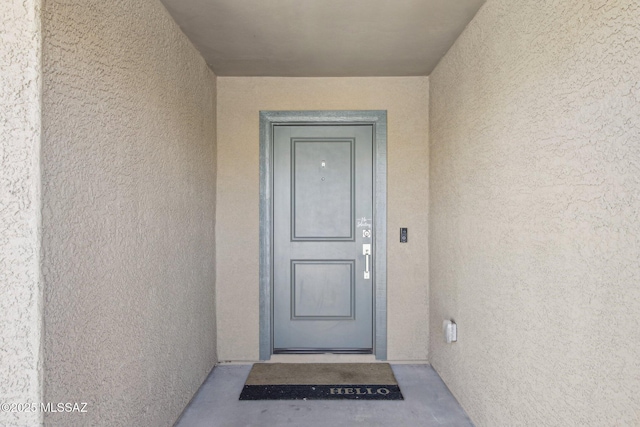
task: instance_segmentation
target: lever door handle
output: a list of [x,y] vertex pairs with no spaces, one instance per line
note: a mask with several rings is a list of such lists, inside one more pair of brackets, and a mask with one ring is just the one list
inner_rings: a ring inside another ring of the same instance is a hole
[[363,244],[363,255],[365,255],[365,264],[364,279],[370,279],[370,264],[371,248],[371,244]]

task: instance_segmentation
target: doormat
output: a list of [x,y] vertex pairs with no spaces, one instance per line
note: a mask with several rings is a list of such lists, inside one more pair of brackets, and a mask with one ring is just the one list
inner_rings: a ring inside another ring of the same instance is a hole
[[338,364],[328,363],[306,364],[290,364],[286,363],[276,364],[261,363],[253,365],[240,396],[239,400],[332,400],[342,399],[365,400],[404,400],[390,365],[386,363],[346,363]]

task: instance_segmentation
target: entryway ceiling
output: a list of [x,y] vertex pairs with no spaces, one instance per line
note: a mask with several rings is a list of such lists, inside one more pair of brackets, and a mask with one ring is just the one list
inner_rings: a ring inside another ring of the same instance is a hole
[[161,0],[185,33],[199,50],[218,76],[272,76],[295,77],[345,76],[424,76],[430,73],[476,13],[485,0]]

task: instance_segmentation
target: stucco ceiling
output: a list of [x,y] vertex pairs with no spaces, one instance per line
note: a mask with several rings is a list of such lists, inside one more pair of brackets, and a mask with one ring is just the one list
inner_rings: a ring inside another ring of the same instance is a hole
[[424,76],[430,73],[478,10],[485,0],[162,0],[178,24],[199,50],[218,76],[287,76],[302,77],[331,76]]

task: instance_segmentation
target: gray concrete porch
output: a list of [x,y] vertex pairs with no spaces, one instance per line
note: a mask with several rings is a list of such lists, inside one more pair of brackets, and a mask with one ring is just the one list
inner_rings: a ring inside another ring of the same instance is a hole
[[291,426],[322,427],[327,426],[434,427],[438,426],[459,427],[472,427],[473,425],[454,397],[430,365],[407,365],[397,364],[392,367],[405,399],[404,401],[355,401],[351,400],[335,401],[320,400],[312,401],[239,401],[238,398],[252,365],[221,365],[214,369],[177,422],[175,427],[264,427]]

